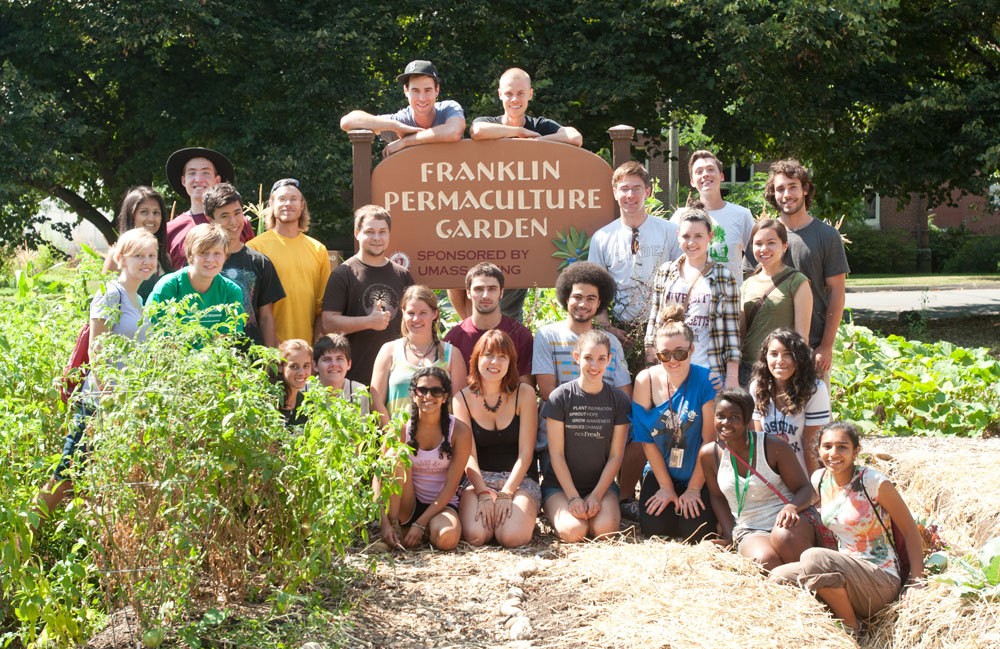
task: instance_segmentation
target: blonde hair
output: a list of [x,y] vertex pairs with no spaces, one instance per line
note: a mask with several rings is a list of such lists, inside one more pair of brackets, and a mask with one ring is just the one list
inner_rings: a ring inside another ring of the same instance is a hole
[[115,254],[122,257],[126,257],[139,251],[151,247],[157,250],[159,244],[157,237],[148,231],[142,228],[134,228],[123,233],[119,238],[115,245]]
[[685,323],[685,310],[683,306],[674,302],[669,302],[662,307],[658,315],[657,320],[656,336],[671,337],[669,336],[681,335],[690,343],[694,343],[694,335],[692,329]]
[[219,225],[206,223],[197,225],[186,234],[184,245],[185,255],[189,263],[194,255],[203,253],[214,248],[219,247],[224,249],[227,259],[229,255],[229,237],[223,228]]
[[288,339],[279,344],[278,349],[282,359],[282,365],[286,362],[289,355],[296,351],[305,351],[310,358],[312,357],[312,348],[308,342],[302,339]]
[[[299,230],[304,233],[309,231],[311,217],[304,194],[299,190],[301,195],[302,209],[298,223]],[[271,205],[271,198],[276,190],[273,190],[269,196],[268,205],[261,213],[261,217],[264,223],[266,229],[270,230],[274,228],[276,220]],[[277,189],[281,189],[291,185],[284,185]]]

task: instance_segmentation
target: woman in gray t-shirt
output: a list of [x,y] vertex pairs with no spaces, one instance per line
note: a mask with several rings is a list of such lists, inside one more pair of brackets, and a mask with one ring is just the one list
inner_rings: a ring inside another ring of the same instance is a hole
[[543,509],[562,541],[579,542],[587,536],[596,537],[618,531],[620,523],[619,494],[615,479],[621,465],[627,436],[630,401],[624,392],[605,383],[603,377],[611,358],[610,341],[604,332],[592,330],[580,335],[572,355],[580,368],[579,378],[556,388],[550,396],[543,412],[547,419],[549,462],[545,468],[542,486]]

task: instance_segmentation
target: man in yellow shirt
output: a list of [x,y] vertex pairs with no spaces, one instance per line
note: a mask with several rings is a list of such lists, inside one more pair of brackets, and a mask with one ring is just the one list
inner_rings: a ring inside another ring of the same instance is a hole
[[330,273],[329,253],[322,243],[306,235],[309,226],[310,214],[298,180],[287,178],[275,182],[271,189],[267,208],[264,212],[263,217],[267,232],[247,242],[247,246],[267,256],[273,264],[287,296],[274,304],[275,333],[279,342],[291,339],[302,339],[311,343],[319,337],[322,300]]

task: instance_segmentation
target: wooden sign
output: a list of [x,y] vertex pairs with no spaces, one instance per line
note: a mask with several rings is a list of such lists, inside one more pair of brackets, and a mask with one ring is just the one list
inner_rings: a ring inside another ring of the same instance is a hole
[[507,288],[552,287],[561,268],[578,259],[585,259],[592,233],[615,218],[610,166],[596,154],[567,144],[511,139],[421,145],[405,149],[378,164],[372,174],[372,202],[384,206],[392,216],[391,258],[409,269],[416,282],[435,288],[462,288],[468,268],[482,261],[490,261],[504,270]]

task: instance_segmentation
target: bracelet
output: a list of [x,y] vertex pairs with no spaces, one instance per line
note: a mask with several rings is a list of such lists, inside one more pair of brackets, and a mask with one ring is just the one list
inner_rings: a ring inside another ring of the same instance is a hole
[[426,532],[427,528],[423,525],[418,523],[419,522],[413,522],[410,527],[415,527],[419,529],[423,532]]
[[572,503],[573,501],[578,499],[582,501],[583,499],[582,497],[578,496],[574,497],[569,499],[568,503]]
[[511,494],[504,492],[501,491],[497,493],[497,500],[501,500],[502,499],[507,500],[511,500],[513,496]]

